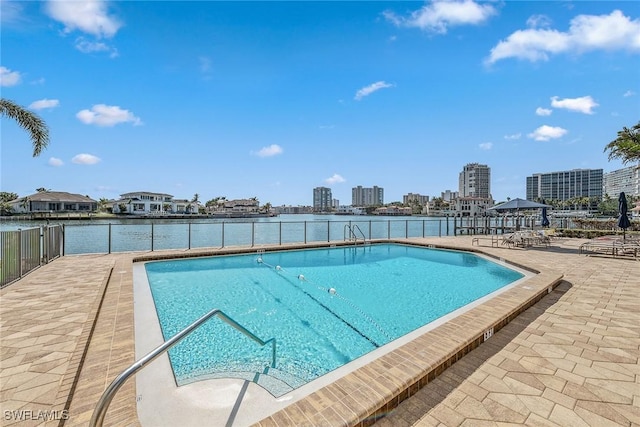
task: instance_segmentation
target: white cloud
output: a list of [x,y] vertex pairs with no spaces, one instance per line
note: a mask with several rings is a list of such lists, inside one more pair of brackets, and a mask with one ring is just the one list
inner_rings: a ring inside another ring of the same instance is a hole
[[346,182],[346,181],[342,176],[338,174],[335,174],[330,177],[326,179],[325,178],[325,183],[329,184],[329,185]]
[[130,111],[121,109],[119,106],[110,106],[103,104],[97,104],[92,107],[91,110],[82,110],[75,115],[82,122],[86,124],[92,124],[104,127],[110,127],[120,123],[125,123],[129,122],[135,125],[140,125],[142,124],[141,120]]
[[516,31],[492,48],[487,63],[491,64],[505,58],[516,58],[528,60],[532,62],[549,59],[549,55],[564,53],[579,53],[592,50],[617,50],[640,51],[640,19],[633,20],[623,15],[622,11],[616,10],[608,15],[579,15],[571,20],[569,31],[565,32],[548,29],[529,29]]
[[531,133],[526,136],[537,141],[548,141],[551,139],[556,139],[561,137],[565,135],[568,131],[560,127],[556,127],[545,125],[539,127]]
[[281,154],[283,151],[282,147],[276,144],[272,144],[272,145],[265,147],[261,148],[258,152],[253,152],[253,150],[250,154],[259,156],[260,157],[269,157]]
[[2,24],[15,23],[20,23],[24,21],[23,16],[23,10],[24,8],[22,2],[14,1],[6,1],[2,0],[4,1],[0,1],[0,21]]
[[101,0],[67,1],[52,0],[47,3],[46,10],[49,16],[65,25],[65,32],[69,33],[75,30],[79,30],[85,33],[91,34],[99,38],[106,37],[113,37],[122,25],[120,21],[115,17],[108,14],[108,3]]
[[48,165],[56,167],[62,166],[64,163],[61,159],[53,157],[51,157],[48,161]]
[[552,24],[550,18],[544,15],[533,15],[527,19],[527,26],[530,28],[535,28],[548,27]]
[[354,97],[355,100],[360,100],[365,97],[372,93],[384,88],[389,88],[395,86],[392,84],[390,84],[383,81],[379,81],[368,86],[362,88],[357,91]]
[[84,153],[83,154],[79,154],[73,157],[71,161],[75,164],[92,165],[97,163],[101,161],[101,159],[93,155]]
[[0,86],[6,87],[10,86],[14,86],[20,83],[21,77],[20,73],[16,71],[12,71],[6,67],[0,66]]
[[522,135],[521,133],[516,133],[518,134],[505,135],[504,138],[508,140],[516,140],[520,139]]
[[623,95],[623,97],[630,97],[635,95],[635,92],[631,90],[626,91]]
[[55,99],[46,99],[46,98],[41,100],[35,101],[34,102],[30,104],[28,108],[35,110],[38,110],[52,108],[59,106],[59,100]]
[[479,144],[479,148],[482,150],[491,150],[493,146],[493,143],[489,142],[485,142],[487,143],[481,143]]
[[471,0],[434,0],[420,9],[413,12],[407,17],[400,17],[390,11],[385,11],[383,14],[385,18],[397,26],[412,27],[440,34],[445,34],[450,26],[470,25],[476,25],[485,22],[488,18],[497,13],[496,9],[491,4],[479,4]]
[[580,112],[586,114],[593,114],[592,109],[598,106],[599,104],[595,102],[591,96],[587,96],[576,98],[570,98],[560,99],[556,96],[551,98],[551,105],[555,108],[559,108],[566,109],[571,111]]
[[118,56],[118,52],[116,48],[110,46],[103,42],[96,42],[87,40],[82,37],[76,38],[75,47],[76,49],[83,53],[109,52],[111,58],[114,58]]
[[549,109],[541,108],[543,107],[538,107],[535,112],[536,112],[536,115],[543,116],[548,116],[552,114],[553,110]]
[[212,68],[212,61],[209,57],[201,56],[198,58],[200,66],[200,71],[205,74],[211,72]]

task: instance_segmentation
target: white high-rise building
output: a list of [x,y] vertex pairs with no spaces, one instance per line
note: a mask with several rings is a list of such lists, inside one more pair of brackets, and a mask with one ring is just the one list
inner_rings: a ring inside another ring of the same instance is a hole
[[486,165],[475,163],[469,163],[463,167],[463,169],[459,176],[459,197],[470,197],[491,199],[490,182],[490,168]]
[[620,169],[603,174],[603,194],[615,199],[621,192],[625,192],[625,194],[636,197],[640,196],[640,161],[637,165]]
[[362,186],[352,187],[352,206],[382,206],[384,203],[384,192],[383,188],[375,186],[371,188],[363,188]]
[[324,187],[316,187],[313,191],[313,208],[314,212],[327,212],[331,211],[332,207],[332,193],[330,188]]

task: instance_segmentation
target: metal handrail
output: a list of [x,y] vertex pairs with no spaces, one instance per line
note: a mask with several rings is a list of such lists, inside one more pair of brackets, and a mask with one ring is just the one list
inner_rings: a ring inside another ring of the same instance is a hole
[[116,393],[125,382],[129,378],[176,344],[213,316],[217,315],[221,319],[241,332],[262,346],[272,342],[272,362],[271,367],[276,368],[276,339],[274,338],[264,341],[231,318],[219,309],[214,309],[203,316],[162,344],[134,363],[117,377],[111,383],[104,392],[98,402],[90,420],[90,427],[101,427],[108,408],[112,400]]
[[366,238],[364,234],[357,224],[349,225],[351,224],[345,224],[344,229],[344,240],[347,240],[347,232],[348,230],[349,237],[349,241],[354,240],[354,244],[357,244],[358,238],[358,237],[355,232],[355,230],[359,231],[362,236],[363,242],[364,243],[366,243]]

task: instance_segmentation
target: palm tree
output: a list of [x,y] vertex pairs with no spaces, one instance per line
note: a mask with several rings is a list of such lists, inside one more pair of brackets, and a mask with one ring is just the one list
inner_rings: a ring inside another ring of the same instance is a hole
[[101,211],[106,211],[108,208],[109,204],[109,200],[106,198],[100,198],[98,201],[98,210]]
[[604,151],[609,150],[608,160],[617,159],[621,159],[624,164],[636,161],[640,161],[640,121],[630,129],[625,127],[624,126],[622,131],[618,131],[618,137],[605,146]]
[[0,101],[0,115],[5,116],[16,121],[18,125],[27,131],[30,135],[33,146],[33,157],[39,156],[43,149],[46,148],[49,142],[49,131],[47,125],[39,116],[32,112],[7,99],[2,98]]

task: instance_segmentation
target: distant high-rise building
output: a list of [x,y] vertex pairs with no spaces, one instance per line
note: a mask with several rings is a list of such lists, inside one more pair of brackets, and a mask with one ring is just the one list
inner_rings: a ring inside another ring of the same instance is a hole
[[459,197],[491,198],[490,183],[490,168],[486,165],[475,163],[469,163],[463,167],[463,169],[459,176]]
[[446,202],[450,202],[455,199],[459,197],[459,193],[456,191],[447,190],[443,192],[441,192],[441,198]]
[[426,196],[414,193],[407,193],[409,194],[403,196],[403,204],[408,204],[413,202],[417,202],[419,204],[423,206],[426,206],[429,202],[429,196]]
[[544,199],[545,202],[556,201],[566,201],[571,199],[584,197],[591,198],[590,204],[593,206],[601,199],[603,192],[603,169],[577,169],[573,170],[545,173],[538,173],[526,178],[526,199],[532,201]]
[[332,193],[330,188],[324,187],[316,187],[313,191],[313,210],[316,212],[327,212],[331,211],[332,207]]
[[375,186],[371,188],[363,188],[362,186],[352,187],[352,206],[380,206],[384,204],[384,192],[383,188]]
[[636,197],[640,196],[640,162],[638,165],[624,168],[606,173],[603,176],[604,194],[612,198],[616,198],[622,191],[627,195]]

